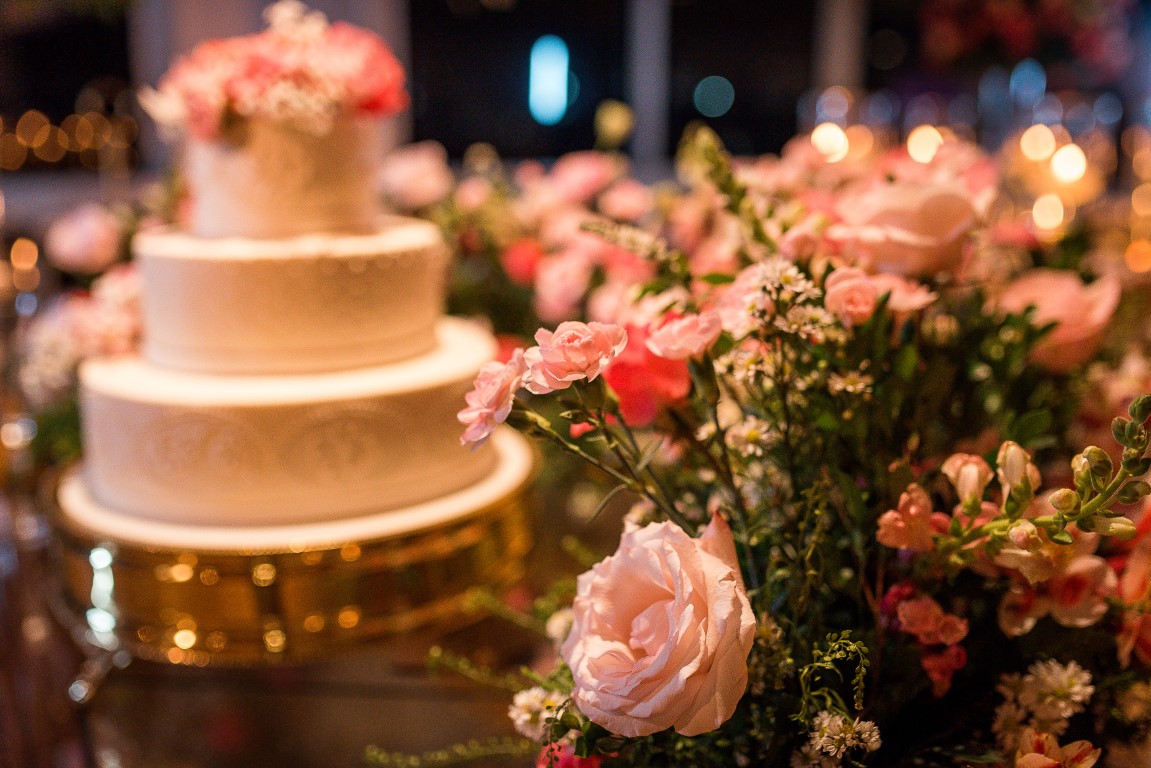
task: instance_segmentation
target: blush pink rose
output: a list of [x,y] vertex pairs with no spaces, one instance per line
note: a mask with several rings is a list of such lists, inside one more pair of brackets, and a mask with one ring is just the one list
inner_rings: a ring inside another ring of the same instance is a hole
[[395,205],[404,210],[416,210],[435,204],[446,198],[452,191],[455,181],[454,175],[449,167],[446,149],[439,142],[429,140],[403,146],[391,152],[384,158],[377,175],[380,191]]
[[550,185],[561,200],[571,203],[586,203],[622,175],[624,169],[620,161],[606,153],[590,150],[567,153],[557,159],[549,174]]
[[515,349],[507,363],[489,362],[482,366],[471,391],[464,396],[467,407],[457,413],[457,420],[467,428],[461,437],[461,445],[477,447],[485,443],[498,426],[506,420],[512,408],[515,392],[520,388],[525,370],[524,356],[521,350]]
[[101,273],[119,259],[124,231],[118,216],[99,204],[89,203],[75,209],[53,223],[45,234],[45,253],[51,264],[62,271],[88,274]]
[[627,333],[622,326],[593,322],[565,321],[553,332],[541,328],[535,335],[537,346],[528,349],[523,355],[527,370],[523,384],[532,394],[544,394],[569,387],[575,381],[583,379],[591,381],[597,378],[611,362],[621,354],[627,344]]
[[690,538],[681,528],[669,522],[627,527],[616,552],[579,577],[572,629],[560,651],[575,680],[572,700],[587,718],[619,735],[638,737],[673,728],[682,735],[693,736],[717,729],[732,716],[748,684],[747,658],[756,632],[755,618],[745,592],[731,531],[721,517],[715,516],[699,539]]
[[905,548],[920,552],[931,551],[934,547],[933,534],[947,530],[950,520],[946,514],[934,511],[930,498],[924,489],[916,484],[911,484],[901,496],[897,510],[886,511],[879,519],[876,537],[879,543],[892,548]]
[[607,216],[621,221],[634,222],[639,221],[654,209],[655,199],[651,190],[645,185],[633,179],[623,179],[612,186],[599,196],[598,205],[600,212]]
[[699,314],[689,315],[667,321],[652,330],[645,343],[647,348],[657,356],[673,360],[683,360],[701,356],[718,338],[723,331],[719,317],[715,312],[706,311]]
[[977,223],[977,214],[970,195],[956,185],[925,185],[910,183],[885,183],[870,187],[841,201],[838,210],[841,222],[829,228],[828,235],[879,272],[889,272],[907,276],[931,276],[941,272],[955,272],[962,262],[964,239]]
[[1075,273],[1066,270],[1034,269],[1027,272],[1007,286],[998,300],[998,309],[1016,314],[1030,307],[1035,307],[1034,322],[1038,325],[1057,324],[1033,349],[1031,359],[1038,365],[1054,372],[1066,372],[1087,362],[1099,348],[1108,325],[1118,306],[1121,290],[1119,280],[1110,274],[1086,286]]
[[871,281],[880,296],[887,295],[886,311],[898,316],[919,311],[929,306],[939,297],[922,283],[889,273],[882,273],[871,276]]
[[826,279],[824,285],[825,296],[824,301],[825,307],[839,318],[844,325],[849,327],[865,323],[874,313],[878,300],[878,292],[868,275],[858,268],[850,267],[841,267],[830,274]]

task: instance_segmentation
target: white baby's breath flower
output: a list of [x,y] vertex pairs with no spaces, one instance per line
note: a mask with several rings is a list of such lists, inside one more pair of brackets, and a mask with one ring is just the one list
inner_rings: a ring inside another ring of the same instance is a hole
[[1034,663],[1023,678],[1023,687],[1019,695],[1019,702],[1033,711],[1037,720],[1042,721],[1066,719],[1082,711],[1096,689],[1091,684],[1091,674],[1073,660],[1063,665],[1053,659]]
[[790,761],[791,768],[838,768],[841,764],[840,760],[819,751],[812,743],[807,742],[792,754]]
[[859,371],[850,371],[845,374],[832,373],[828,378],[828,389],[832,395],[844,394],[860,395],[869,393],[874,381],[872,377]]
[[562,608],[553,613],[546,622],[545,631],[549,639],[558,644],[563,642],[569,633],[573,622],[574,615],[571,608]]
[[1028,715],[1026,710],[1013,701],[1005,701],[997,707],[992,727],[1001,748],[1006,752],[1014,752],[1018,739]]
[[547,721],[565,701],[566,697],[557,692],[548,690],[538,686],[517,692],[513,698],[513,703],[509,706],[508,715],[517,731],[526,738],[543,741],[550,726]]

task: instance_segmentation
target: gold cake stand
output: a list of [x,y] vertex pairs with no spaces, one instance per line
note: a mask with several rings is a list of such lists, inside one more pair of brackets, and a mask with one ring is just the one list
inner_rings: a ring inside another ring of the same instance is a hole
[[366,640],[437,624],[459,624],[469,619],[467,604],[474,589],[506,587],[522,578],[532,541],[527,512],[528,477],[500,498],[455,519],[407,534],[306,546],[208,550],[144,544],[110,538],[79,523],[56,503],[51,504],[59,569],[61,612],[82,640],[93,647],[148,660],[187,665],[247,665],[307,661]]

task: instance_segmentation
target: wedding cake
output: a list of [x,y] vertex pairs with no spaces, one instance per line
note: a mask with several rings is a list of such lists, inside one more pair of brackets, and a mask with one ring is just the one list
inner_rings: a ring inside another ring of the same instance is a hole
[[[79,370],[85,462],[60,484],[58,498],[66,531],[110,554],[131,552],[146,568],[121,557],[122,576],[165,592],[169,613],[204,630],[216,620],[202,587],[221,585],[228,570],[240,572],[227,601],[252,599],[248,615],[229,604],[223,626],[179,638],[180,626],[147,607],[139,617],[120,599],[114,610],[95,605],[96,585],[78,565],[69,576],[73,600],[93,603],[98,619],[122,629],[126,621],[143,644],[190,662],[210,634],[218,647],[278,653],[332,631],[370,632],[419,624],[434,614],[427,602],[457,602],[473,581],[486,579],[523,553],[527,534],[512,512],[532,466],[530,450],[510,431],[472,452],[460,447],[457,413],[479,367],[497,354],[491,333],[470,322],[442,315],[448,254],[436,227],[420,220],[379,215],[374,179],[379,157],[379,118],[405,106],[401,70],[378,38],[283,1],[269,9],[270,29],[262,34],[204,44],[176,66],[146,103],[156,117],[184,129],[184,170],[190,195],[185,227],[144,230],[132,243],[140,275],[145,340],[139,355],[89,359]],[[326,565],[330,577],[304,578],[309,567]],[[270,610],[264,591],[276,584],[283,588]],[[191,582],[197,591],[182,596],[177,585]]]

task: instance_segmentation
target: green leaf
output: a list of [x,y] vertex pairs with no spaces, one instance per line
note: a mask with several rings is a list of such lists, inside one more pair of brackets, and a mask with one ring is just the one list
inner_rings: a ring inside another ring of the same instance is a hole
[[1050,411],[1045,409],[1033,410],[1023,414],[1014,420],[1007,432],[1006,439],[1011,439],[1025,447],[1029,447],[1034,440],[1044,436],[1052,429],[1054,420]]
[[722,285],[732,283],[735,279],[734,275],[721,273],[709,273],[695,278],[711,285]]
[[1145,482],[1138,480],[1134,480],[1125,484],[1120,490],[1117,495],[1117,500],[1123,504],[1135,504],[1140,498],[1151,494],[1151,485]]
[[1051,540],[1056,543],[1066,545],[1070,545],[1074,543],[1074,540],[1070,534],[1070,533],[1065,530],[1061,530],[1049,536]]

